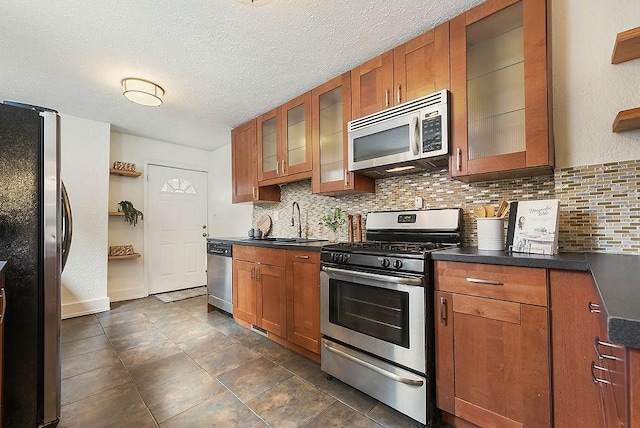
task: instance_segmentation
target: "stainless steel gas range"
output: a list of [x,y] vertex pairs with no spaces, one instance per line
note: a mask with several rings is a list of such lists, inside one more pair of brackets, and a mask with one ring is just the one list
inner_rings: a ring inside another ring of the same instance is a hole
[[435,413],[434,382],[433,275],[429,254],[439,249],[460,244],[462,213],[460,209],[436,209],[420,211],[398,211],[369,213],[366,222],[366,243],[340,243],[323,247],[321,254],[321,317],[322,347],[321,366],[322,370],[424,424],[431,423]]

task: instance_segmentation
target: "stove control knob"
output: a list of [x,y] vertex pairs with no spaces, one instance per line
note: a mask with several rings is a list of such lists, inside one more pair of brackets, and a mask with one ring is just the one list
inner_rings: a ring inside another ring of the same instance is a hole
[[386,258],[383,258],[381,261],[381,265],[384,269],[385,268],[389,267],[390,263],[390,260]]
[[332,262],[336,262],[337,263],[339,258],[339,254],[335,253],[331,253],[331,258]]
[[399,269],[401,269],[403,265],[402,261],[400,260],[395,260],[393,264],[394,268]]
[[343,263],[347,263],[349,258],[349,254],[343,254],[342,257],[341,262]]

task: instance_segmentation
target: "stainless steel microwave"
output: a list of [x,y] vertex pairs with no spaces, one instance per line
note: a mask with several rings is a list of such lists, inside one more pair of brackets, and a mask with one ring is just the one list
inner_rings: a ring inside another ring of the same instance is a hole
[[443,90],[427,96],[348,122],[348,162],[349,170],[375,178],[385,177],[414,172],[448,165],[449,148],[448,90]]

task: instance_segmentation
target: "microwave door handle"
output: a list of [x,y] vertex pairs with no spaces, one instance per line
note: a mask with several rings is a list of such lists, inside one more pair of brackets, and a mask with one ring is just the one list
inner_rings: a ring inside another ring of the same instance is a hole
[[419,156],[420,150],[420,144],[421,140],[419,124],[419,115],[418,117],[417,115],[413,117],[411,127],[414,133],[414,143],[412,149],[413,155],[415,156]]

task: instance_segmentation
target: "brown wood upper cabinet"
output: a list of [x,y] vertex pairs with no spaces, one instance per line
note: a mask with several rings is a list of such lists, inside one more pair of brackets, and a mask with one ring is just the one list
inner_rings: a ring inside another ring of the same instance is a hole
[[351,117],[351,86],[350,73],[348,72],[319,86],[311,91],[312,116],[313,164],[312,189],[313,193],[332,194],[338,194],[364,192],[375,192],[375,180],[348,171],[348,151],[347,124]]
[[419,36],[358,66],[351,71],[351,78],[353,98],[352,103],[352,119],[356,119],[385,109],[450,87],[449,76],[449,23],[447,22],[426,32]]
[[262,185],[270,185],[295,181],[311,177],[312,163],[311,108],[311,92],[308,92],[257,118],[258,174],[258,182]]
[[553,147],[550,70],[550,8],[548,0],[488,0],[450,21],[452,133],[452,154],[450,158],[450,175],[463,181],[474,181],[550,173],[554,165],[554,151]]
[[479,426],[528,427],[547,427],[551,424],[549,346],[547,295],[547,275],[545,269],[524,268],[437,261],[435,270],[436,398],[438,408]]
[[278,186],[268,186],[260,188],[257,180],[256,157],[256,120],[254,119],[236,128],[231,131],[232,167],[232,203],[259,201],[280,201],[280,190]]

